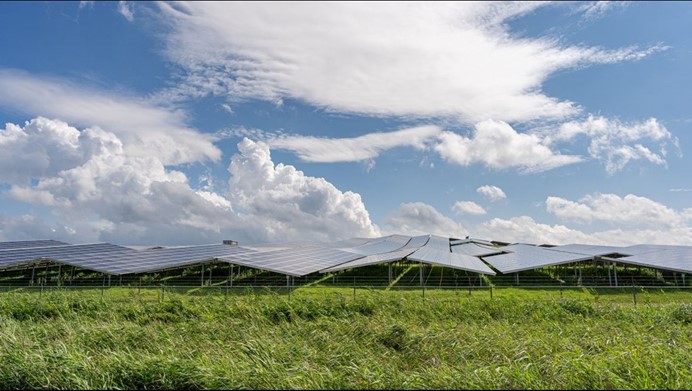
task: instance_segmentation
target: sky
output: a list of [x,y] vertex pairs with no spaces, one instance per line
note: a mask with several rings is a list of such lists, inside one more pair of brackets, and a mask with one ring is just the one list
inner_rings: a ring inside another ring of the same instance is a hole
[[215,243],[231,238],[243,244],[305,240],[326,241],[393,234],[427,234],[540,244],[692,244],[692,105],[692,2],[480,2],[433,3],[105,2],[0,2],[0,194],[0,240],[56,239],[73,243],[108,242],[129,245],[173,245]]

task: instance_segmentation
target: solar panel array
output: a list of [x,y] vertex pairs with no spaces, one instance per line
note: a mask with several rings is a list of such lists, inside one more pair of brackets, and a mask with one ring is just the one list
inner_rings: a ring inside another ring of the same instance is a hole
[[35,261],[50,261],[115,275],[146,273],[214,261],[219,261],[296,276],[302,276],[317,272],[330,272],[405,259],[486,274],[496,274],[486,263],[503,273],[509,273],[603,257],[616,262],[692,274],[692,246],[638,245],[624,247],[575,244],[550,247],[542,247],[526,244],[515,244],[502,247],[491,246],[490,242],[473,239],[454,240],[434,235],[414,236],[390,235],[378,238],[355,238],[329,243],[308,242],[271,243],[240,247],[220,244],[137,250],[108,243],[78,244],[74,245],[51,240],[0,242],[0,270],[28,267]]

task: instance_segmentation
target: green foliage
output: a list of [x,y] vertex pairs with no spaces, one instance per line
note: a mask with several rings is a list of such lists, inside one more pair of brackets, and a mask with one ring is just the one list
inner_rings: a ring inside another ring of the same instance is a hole
[[692,389],[692,309],[689,292],[637,292],[639,303],[634,307],[632,291],[606,293],[580,289],[563,292],[496,288],[492,300],[488,290],[427,290],[424,299],[421,290],[358,290],[354,300],[352,288],[303,288],[292,292],[236,290],[229,293],[200,291],[191,296],[183,290],[139,289],[114,288],[101,293],[100,288],[71,291],[16,291],[0,293],[0,389],[11,389],[411,389]]

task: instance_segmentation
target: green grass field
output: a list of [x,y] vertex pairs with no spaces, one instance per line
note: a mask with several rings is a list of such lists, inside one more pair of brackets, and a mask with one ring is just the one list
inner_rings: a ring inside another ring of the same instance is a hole
[[424,298],[422,290],[358,290],[355,299],[350,288],[304,288],[279,294],[268,290],[232,290],[228,295],[222,290],[178,290],[109,288],[104,293],[99,289],[0,292],[0,388],[155,389],[241,388],[246,389],[372,389],[482,389],[692,389],[692,291],[651,290],[638,292],[636,307],[631,289],[598,291],[586,289],[558,290],[495,289],[491,300],[488,290],[426,290]]

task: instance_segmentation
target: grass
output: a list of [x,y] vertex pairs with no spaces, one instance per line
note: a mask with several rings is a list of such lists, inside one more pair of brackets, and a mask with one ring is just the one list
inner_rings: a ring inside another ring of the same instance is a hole
[[101,289],[36,291],[20,290],[0,293],[0,389],[32,388],[79,389],[219,389],[516,389],[692,389],[692,291],[640,290],[635,308],[631,289],[600,291],[585,289],[556,290],[494,289],[492,300],[487,289],[457,290],[426,289],[424,299],[421,290],[357,290],[355,299],[351,288],[312,288],[284,291],[235,289],[226,295],[224,290],[197,290],[194,294],[168,288],[162,302],[162,289],[109,288],[101,298]]

